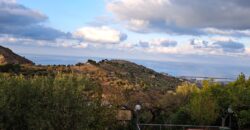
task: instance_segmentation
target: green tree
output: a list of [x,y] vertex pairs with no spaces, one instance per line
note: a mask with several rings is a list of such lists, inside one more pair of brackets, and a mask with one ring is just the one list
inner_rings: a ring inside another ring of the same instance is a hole
[[21,75],[19,76],[13,76],[6,74],[0,74],[0,129],[32,129],[67,130],[72,129],[76,130],[89,129],[105,129],[111,126],[114,120],[113,109],[106,106],[101,106],[101,100],[102,90],[100,86],[79,74],[58,74],[55,76],[39,76],[25,77]]
[[201,92],[202,93],[197,93],[190,101],[189,108],[189,112],[193,120],[194,120],[200,125],[209,125],[214,122],[215,122],[218,117],[219,111],[218,112],[218,107],[215,100],[211,97],[205,93]]

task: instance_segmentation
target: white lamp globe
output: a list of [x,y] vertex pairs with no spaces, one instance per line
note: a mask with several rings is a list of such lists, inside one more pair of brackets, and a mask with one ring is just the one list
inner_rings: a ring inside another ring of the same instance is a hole
[[228,109],[228,113],[232,114],[233,112],[232,108],[230,106]]
[[135,104],[135,111],[140,111],[141,109],[141,105],[137,104],[136,106]]

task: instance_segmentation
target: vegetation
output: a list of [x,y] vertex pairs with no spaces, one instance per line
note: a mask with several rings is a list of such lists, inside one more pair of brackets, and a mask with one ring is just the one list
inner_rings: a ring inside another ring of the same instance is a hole
[[[143,108],[140,119],[142,123],[168,123],[177,124],[200,125],[207,125],[226,126],[230,126],[230,118],[231,120],[231,127],[234,129],[239,128],[243,129],[246,128],[250,128],[249,116],[250,114],[250,78],[248,79],[245,78],[244,74],[240,74],[237,80],[226,85],[221,84],[210,81],[204,81],[201,87],[198,87],[194,84],[186,82],[181,85],[177,87],[175,92],[169,91],[165,93],[162,91],[158,91],[151,89],[145,91],[139,92],[135,92],[138,94],[132,94],[132,97],[128,99],[131,102],[136,99],[142,102]],[[234,112],[230,114],[228,111],[229,107]],[[131,98],[134,96],[133,100]]]
[[7,72],[18,73],[20,71],[21,67],[19,64],[7,64],[3,65],[0,65],[0,72]]
[[54,129],[67,130],[72,129],[76,130],[91,129],[104,129],[108,127],[112,127],[112,122],[114,121],[113,108],[101,105],[101,97],[102,91],[100,87],[83,76],[76,74],[58,74],[55,76],[43,76],[25,77],[21,75],[17,76],[11,76],[8,74],[0,74],[0,129],[21,129],[48,129],[52,130]]
[[199,89],[194,88],[194,84],[189,84],[185,83],[183,87],[178,87],[176,93],[183,95],[184,92],[185,97],[189,97],[189,101],[182,107],[181,107],[179,111],[183,112],[191,117],[190,121],[192,121],[196,124],[205,125],[219,125],[217,126],[225,125],[229,126],[229,117],[230,113],[228,112],[228,108],[231,108],[233,111],[231,119],[234,124],[232,124],[233,129],[237,127],[244,128],[250,128],[249,116],[250,108],[250,78],[246,79],[244,74],[240,74],[237,80],[226,85],[218,84],[211,81],[204,81],[202,87]]
[[[87,63],[79,63],[75,65],[50,65],[46,66],[40,65],[36,65],[31,61],[19,56],[8,49],[0,46],[0,130],[25,130],[29,129],[52,130],[84,130],[125,129],[135,129],[135,120],[134,106],[138,103],[142,105],[142,109],[139,113],[139,121],[142,123],[167,123],[176,124],[205,125],[230,126],[234,129],[239,128],[250,128],[250,78],[248,79],[241,73],[236,81],[225,85],[216,83],[212,81],[204,81],[201,86],[187,82],[171,76],[161,74],[154,71],[143,66],[126,61],[120,60],[104,60],[97,62],[89,59]],[[116,121],[116,113],[120,108],[130,110],[134,116],[130,122],[122,122]]]
[[[187,82],[182,82],[176,78],[162,75],[144,67],[129,62],[121,61],[111,61],[105,60],[98,63],[91,61],[68,66],[62,65],[45,66],[37,65],[6,65],[0,66],[1,71],[0,78],[0,129],[6,130],[11,129],[62,129],[60,130],[77,129],[134,129],[135,115],[132,120],[124,124],[116,121],[116,111],[123,107],[133,112],[135,104],[140,103],[142,106],[139,116],[140,123],[167,123],[178,124],[201,125],[206,125],[229,126],[230,117],[233,123],[231,127],[250,128],[250,79],[247,79],[244,74],[240,74],[236,81],[225,85],[216,83],[212,81],[204,81],[201,86]],[[227,112],[229,107],[235,112],[231,114]]]
[[180,85],[182,81],[179,79],[172,76],[167,76],[156,72],[141,65],[138,65],[134,63],[128,61],[120,60],[113,60],[107,61],[109,60],[104,60],[99,63],[99,67],[104,70],[110,72],[117,77],[123,80],[126,80],[132,84],[145,88],[145,89],[152,88],[164,89],[173,90],[177,87],[176,86]]

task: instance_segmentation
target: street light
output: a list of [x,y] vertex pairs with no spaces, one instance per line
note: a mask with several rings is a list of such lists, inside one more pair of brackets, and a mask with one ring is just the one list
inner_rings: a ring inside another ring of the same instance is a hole
[[232,121],[231,117],[234,112],[231,107],[231,106],[228,107],[229,119],[229,126],[231,129],[232,125]]
[[140,104],[136,104],[135,107],[134,111],[135,110],[136,111],[140,111],[141,109],[141,105]]
[[233,114],[233,111],[231,107],[229,105],[228,112],[229,114]]
[[138,123],[139,125],[139,112],[141,109],[142,108],[140,104],[138,104],[140,103],[136,104],[134,110],[136,114],[136,122],[138,129],[139,130],[140,129]]

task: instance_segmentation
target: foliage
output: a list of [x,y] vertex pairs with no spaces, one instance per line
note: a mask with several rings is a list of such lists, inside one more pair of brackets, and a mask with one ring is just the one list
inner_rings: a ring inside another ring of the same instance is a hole
[[176,88],[177,95],[178,94],[180,94],[184,96],[187,96],[193,93],[197,93],[199,90],[199,89],[195,84],[191,84],[187,82],[184,82],[184,83]]
[[207,125],[212,123],[217,119],[218,115],[218,108],[215,100],[211,97],[205,93],[201,92],[196,94],[195,95],[190,101],[189,108],[189,110],[190,114],[193,120],[194,120],[200,125]]
[[187,108],[186,108],[183,107],[179,108],[177,112],[174,113],[168,118],[172,121],[169,123],[177,124],[181,124],[188,125],[193,124],[194,121],[193,121],[191,116],[188,112]]
[[156,71],[147,68],[141,65],[138,65],[134,63],[128,61],[120,60],[113,60],[107,61],[109,60],[106,60],[99,62],[98,66],[102,69],[112,73],[117,77],[123,80],[125,80],[129,81],[129,83],[139,86],[145,89],[152,89],[157,88],[171,90],[169,89],[173,90],[177,87],[176,86],[182,83],[182,81],[177,78],[173,77],[174,76],[169,76],[155,72]]
[[0,65],[0,72],[9,72],[18,73],[19,72],[21,68],[19,64],[3,64],[5,65]]
[[102,91],[99,86],[80,75],[74,74],[58,74],[55,76],[43,76],[25,77],[21,75],[17,76],[11,76],[7,74],[0,74],[0,129],[58,129],[63,130],[76,129],[104,129],[113,125],[109,122],[113,120],[113,109],[101,105],[100,96]]
[[86,62],[94,65],[98,65],[96,61],[90,59]]
[[[204,81],[200,87],[195,84],[187,82],[182,83],[177,79],[170,76],[165,76],[144,67],[128,62],[116,60],[111,61],[105,60],[95,64],[93,61],[87,61],[92,64],[78,64],[78,66],[66,66],[62,65],[48,66],[17,66],[17,71],[12,71],[16,69],[8,69],[9,74],[0,73],[0,129],[63,129],[122,129],[129,128],[133,129],[131,122],[135,121],[135,115],[130,123],[116,123],[115,114],[117,107],[124,106],[131,111],[138,102],[142,105],[142,110],[140,113],[140,121],[143,123],[163,123],[186,124],[192,125],[196,124],[207,125],[222,125],[223,118],[227,126],[229,121],[228,114],[228,106],[232,107],[234,114],[235,122],[239,124],[240,128],[249,128],[250,100],[250,80],[244,74],[240,74],[236,81],[228,84],[218,84],[211,80]],[[15,66],[7,66],[7,68],[15,68]]]
[[250,121],[249,123],[250,119],[250,110],[242,110],[241,112],[240,110],[239,116],[239,120],[240,126],[242,126],[246,128],[250,128]]
[[[182,107],[188,108],[188,113],[197,124],[208,125],[216,124],[217,125],[222,125],[222,120],[229,122],[229,118],[228,107],[232,107],[234,114],[234,120],[239,120],[234,122],[237,126],[238,124],[240,128],[249,128],[250,101],[250,80],[246,78],[244,74],[240,74],[236,81],[230,83],[225,85],[216,83],[211,80],[209,81],[204,81],[200,90],[193,89],[195,85],[189,84],[185,84],[181,86],[176,89],[177,94],[187,95],[191,96],[188,104]],[[228,124],[230,123],[225,123]]]

